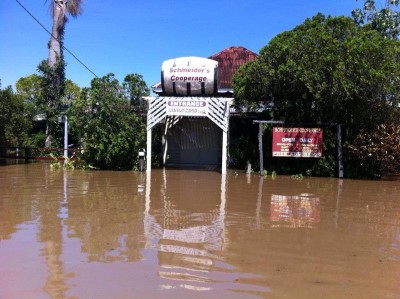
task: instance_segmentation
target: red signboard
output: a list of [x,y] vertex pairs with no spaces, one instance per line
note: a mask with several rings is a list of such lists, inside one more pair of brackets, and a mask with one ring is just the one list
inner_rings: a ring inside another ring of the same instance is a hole
[[273,127],[273,136],[272,153],[273,157],[308,157],[319,158],[322,156],[323,142],[323,130],[320,128],[293,128]]

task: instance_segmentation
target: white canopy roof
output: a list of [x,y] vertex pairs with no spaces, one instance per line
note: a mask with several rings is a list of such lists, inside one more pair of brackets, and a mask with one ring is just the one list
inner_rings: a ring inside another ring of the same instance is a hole
[[158,123],[164,120],[167,116],[190,117],[207,117],[225,132],[227,132],[229,115],[229,108],[232,104],[234,98],[214,97],[145,97],[149,104],[148,114],[147,115],[147,130],[151,129]]

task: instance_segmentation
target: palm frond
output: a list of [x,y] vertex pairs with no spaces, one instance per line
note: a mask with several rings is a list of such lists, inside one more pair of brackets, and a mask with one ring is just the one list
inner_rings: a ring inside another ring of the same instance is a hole
[[69,0],[67,3],[67,10],[69,14],[73,17],[76,17],[82,14],[83,10],[83,0]]
[[83,0],[46,0],[45,3],[49,2],[49,9],[52,16],[54,16],[54,14],[56,2],[60,2],[65,5],[66,5],[66,10],[68,14],[75,18],[83,13]]

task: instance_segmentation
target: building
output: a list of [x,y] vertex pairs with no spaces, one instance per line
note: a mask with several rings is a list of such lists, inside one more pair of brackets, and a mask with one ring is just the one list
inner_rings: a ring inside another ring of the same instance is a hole
[[151,150],[152,130],[155,125],[162,125],[162,132],[163,164],[167,167],[183,167],[213,169],[221,169],[222,174],[226,172],[230,105],[233,105],[233,95],[232,78],[235,71],[242,65],[255,59],[258,55],[243,47],[230,47],[207,58],[195,57],[181,57],[168,60],[163,63],[160,82],[152,86],[153,92],[158,95],[154,97],[145,97],[149,104],[147,120],[147,171],[151,171]]

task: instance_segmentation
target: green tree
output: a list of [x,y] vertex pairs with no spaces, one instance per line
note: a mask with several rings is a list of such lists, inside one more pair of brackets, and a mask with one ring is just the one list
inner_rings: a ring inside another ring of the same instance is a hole
[[36,74],[33,74],[28,76],[20,78],[16,83],[16,93],[22,97],[24,99],[32,103],[36,103],[35,102],[41,95],[42,77]]
[[128,74],[124,79],[124,81],[122,85],[126,93],[126,95],[129,99],[132,108],[137,114],[143,115],[146,111],[147,106],[143,99],[144,96],[149,96],[150,90],[143,79],[142,75],[136,74]]
[[352,15],[357,24],[361,25],[364,24],[370,25],[372,29],[376,30],[388,38],[394,39],[398,39],[400,32],[400,13],[398,9],[399,3],[400,5],[400,0],[385,0],[383,5],[377,7],[375,0],[363,0],[364,3],[363,8],[359,8],[352,11]]
[[15,94],[10,85],[3,90],[0,83],[0,146],[24,146],[28,144],[28,136],[30,128],[31,128],[33,112],[33,107],[20,96]]
[[[46,77],[34,74],[20,78],[16,83],[16,94],[35,106],[35,113],[33,131],[30,132],[31,146],[38,147],[43,147],[46,137],[42,123],[37,121],[43,117],[48,109],[44,89],[46,78],[51,78],[51,76]],[[54,111],[52,121],[55,122],[53,126],[54,132],[54,137],[57,143],[56,146],[61,146],[64,132],[63,131],[63,126],[57,122],[61,110],[65,110],[71,103],[73,101],[79,98],[81,90],[79,86],[72,81],[68,79],[65,82],[64,94],[61,98],[61,102]],[[76,140],[75,136],[71,136],[74,142]],[[42,66],[46,67],[46,63]]]
[[[36,74],[33,74],[28,76],[20,78],[16,83],[16,93],[23,98],[23,99],[32,103],[39,107],[47,104],[43,99],[43,87],[45,84],[43,83],[44,77],[40,76]],[[64,94],[61,100],[61,106],[69,106],[74,100],[79,98],[81,89],[78,85],[71,80],[67,79],[64,84]],[[42,110],[46,110],[43,107]]]
[[248,113],[265,109],[272,103],[269,89],[269,81],[273,74],[273,69],[261,59],[257,59],[242,66],[238,72],[233,77],[233,82],[235,94],[235,105],[237,109]]
[[109,74],[101,78],[96,78],[92,80],[90,88],[84,88],[81,93],[80,98],[72,103],[68,112],[68,116],[71,122],[71,127],[74,127],[81,139],[81,148],[82,146],[81,158],[85,163],[97,168],[102,169],[131,170],[136,166],[138,149],[145,144],[145,122],[140,118],[131,110],[130,103],[123,89],[113,74]]
[[399,63],[400,45],[398,41],[386,39],[375,31],[356,25],[350,18],[340,17],[328,17],[318,14],[292,30],[283,33],[272,39],[268,45],[261,49],[260,54],[257,60],[241,68],[234,76],[234,88],[237,105],[244,107],[252,106],[265,107],[273,103],[273,118],[296,122],[325,122],[344,123],[358,132],[358,128],[373,127],[379,123],[397,121],[397,113],[400,96],[400,67]]
[[74,100],[79,99],[81,91],[81,88],[75,83],[72,80],[68,79],[65,82],[65,91],[64,96],[62,99],[62,104],[65,105],[69,106]]
[[380,124],[375,129],[368,131],[362,130],[355,139],[352,145],[349,147],[351,152],[360,162],[361,169],[370,177],[379,177],[383,175],[396,175],[400,174],[400,125],[386,124]]

